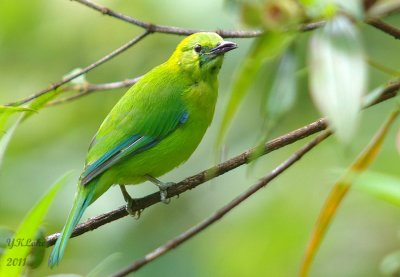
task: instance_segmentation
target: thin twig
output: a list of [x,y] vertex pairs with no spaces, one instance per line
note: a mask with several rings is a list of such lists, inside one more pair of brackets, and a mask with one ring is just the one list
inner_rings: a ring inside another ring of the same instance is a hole
[[377,18],[370,18],[366,20],[366,23],[388,34],[392,36],[396,39],[400,39],[400,29],[388,24]]
[[130,86],[136,83],[141,77],[136,77],[136,78],[115,82],[99,84],[94,84],[88,83],[63,87],[63,91],[76,91],[80,92],[71,96],[59,99],[50,102],[45,106],[53,106],[65,103],[79,98],[90,94],[97,91],[109,90],[114,89],[126,87]]
[[[113,17],[145,29],[151,32],[165,33],[179,35],[189,35],[196,32],[206,31],[201,29],[189,29],[172,26],[158,25],[142,21],[137,19],[112,10],[106,7],[88,0],[73,0],[102,13],[103,14]],[[377,18],[367,18],[365,22],[386,33],[391,35],[397,39],[400,39],[400,30],[384,22]],[[245,31],[239,30],[235,31],[219,30],[214,31],[223,37],[236,38],[247,38],[256,37],[261,35],[265,32],[262,30],[255,30]],[[320,21],[316,22],[306,23],[299,26],[299,31],[306,32],[322,27],[325,23],[325,21]]]
[[273,170],[266,176],[261,179],[255,184],[242,193],[226,205],[201,222],[149,253],[142,258],[137,260],[129,266],[112,276],[115,277],[121,277],[137,271],[144,266],[168,252],[172,250],[196,235],[197,235],[208,227],[222,218],[229,212],[269,183],[302,158],[307,153],[332,134],[329,130],[322,133],[308,143]]
[[[208,31],[203,29],[190,29],[173,26],[158,25],[142,21],[137,19],[112,10],[106,7],[93,2],[88,0],[73,0],[102,13],[103,14],[113,17],[126,22],[140,27],[152,32],[171,34],[180,35],[189,35],[197,32],[201,32]],[[242,30],[215,30],[214,32],[218,33],[221,37],[228,38],[248,38],[257,37],[263,34],[265,32],[262,30],[250,30],[246,31]],[[317,22],[313,22],[300,25],[298,29],[303,32],[311,31],[324,25],[326,23],[323,21],[319,21]]]
[[[87,0],[73,0],[98,11],[102,13],[135,25],[145,29],[145,32],[99,60],[74,74],[62,79],[46,88],[24,99],[6,104],[7,105],[22,105],[34,99],[55,89],[81,75],[88,72],[103,63],[118,55],[132,46],[141,40],[149,34],[154,32],[181,35],[189,35],[196,32],[205,31],[198,29],[189,29],[172,26],[157,25],[145,22],[112,10],[106,7]],[[235,31],[221,30],[214,31],[223,37],[240,38],[249,38],[259,36],[263,34],[263,30],[252,30],[248,31],[238,30]],[[400,30],[375,18],[369,18],[365,22],[397,38],[400,38]],[[317,22],[313,22],[300,25],[298,29],[304,32],[313,30],[324,25],[326,21],[321,21]],[[82,93],[72,97],[69,99],[59,100],[57,104],[59,104],[86,95],[86,93]]]
[[[145,22],[112,10],[106,7],[88,0],[72,0],[84,5],[100,12],[105,15],[107,15],[121,20],[128,23],[135,25],[144,29],[150,32],[165,33],[169,34],[182,35],[189,35],[198,32],[207,31],[202,29],[189,29],[172,26],[157,25],[155,24]],[[238,38],[247,38],[256,37],[262,34],[263,32],[262,30],[258,30],[244,31],[240,30],[236,31],[216,30],[215,32],[223,37]]]
[[[266,143],[262,153],[256,148],[250,149],[239,155],[217,165],[185,179],[174,185],[168,188],[168,197],[170,198],[178,195],[188,190],[192,189],[205,182],[247,163],[256,158],[264,155],[316,133],[321,131],[327,128],[327,124],[326,119],[320,119],[314,122],[296,130],[281,136]],[[112,211],[108,212],[87,220],[76,227],[71,237],[77,236],[124,217],[128,215],[125,205]],[[154,193],[136,200],[132,208],[132,212],[141,211],[148,207],[160,202],[160,197],[159,193]],[[397,92],[400,88],[400,81],[395,81],[388,85],[382,93],[380,97],[373,102],[370,106],[392,98],[397,95]],[[46,245],[50,246],[54,244],[60,233],[55,233],[46,237]]]
[[44,89],[30,96],[19,101],[9,103],[6,105],[21,105],[30,101],[53,90],[70,81],[81,75],[86,73],[107,61],[111,59],[120,54],[134,45],[151,33],[147,30],[141,34],[115,50],[105,56],[92,64],[73,74],[67,77],[66,77]]
[[[99,91],[109,90],[121,88],[130,86],[136,83],[141,77],[141,76],[121,81],[99,84],[94,84],[88,83],[76,85],[69,85],[62,87],[62,91],[76,91],[80,92],[71,96],[59,99],[49,102],[46,106],[51,107],[49,106],[54,106],[75,100],[93,93]],[[397,71],[387,68],[380,68],[381,70],[390,75],[396,76],[400,75]],[[376,64],[376,62],[369,60],[368,62],[375,67],[383,67],[383,65]],[[389,97],[388,93],[386,93],[386,97]],[[394,83],[394,87],[396,87],[396,83]]]

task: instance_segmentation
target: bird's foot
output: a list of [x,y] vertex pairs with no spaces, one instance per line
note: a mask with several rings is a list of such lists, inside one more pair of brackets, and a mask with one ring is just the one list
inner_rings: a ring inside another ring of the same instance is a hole
[[121,185],[119,186],[123,195],[124,199],[126,203],[126,210],[130,216],[134,217],[135,219],[139,219],[141,214],[141,210],[133,210],[133,206],[136,206],[136,200],[130,196],[126,189],[124,185]]
[[156,185],[158,186],[160,191],[160,195],[161,201],[165,204],[169,204],[171,200],[170,198],[166,198],[168,197],[167,190],[169,187],[174,185],[177,183],[172,182],[169,182],[160,184]]
[[125,208],[129,215],[133,217],[134,219],[138,220],[140,217],[142,210],[133,210],[133,206],[136,206],[136,200],[132,198],[131,198],[126,201],[126,206]]
[[169,204],[170,202],[170,198],[168,198],[168,196],[167,192],[168,188],[176,184],[177,183],[171,182],[167,182],[165,183],[149,175],[146,175],[147,179],[158,187],[160,191],[160,200],[165,204]]

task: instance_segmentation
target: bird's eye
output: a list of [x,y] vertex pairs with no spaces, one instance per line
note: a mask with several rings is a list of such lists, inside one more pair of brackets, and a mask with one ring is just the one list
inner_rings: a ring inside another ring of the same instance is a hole
[[202,47],[200,44],[196,44],[194,47],[195,52],[199,53],[201,51]]

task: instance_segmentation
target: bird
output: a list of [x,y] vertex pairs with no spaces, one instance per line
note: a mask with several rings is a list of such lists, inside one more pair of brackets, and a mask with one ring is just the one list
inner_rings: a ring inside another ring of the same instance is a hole
[[48,263],[51,268],[59,264],[65,251],[67,243],[74,229],[81,219],[86,208],[115,184],[119,185],[126,203],[127,210],[130,214],[133,200],[125,189],[125,185],[132,185],[150,181],[159,187],[161,201],[168,203],[167,189],[172,183],[164,183],[156,179],[186,161],[196,149],[212,121],[218,94],[218,74],[222,65],[225,53],[236,48],[238,44],[225,40],[215,32],[198,32],[185,37],[178,45],[167,61],[153,68],[139,79],[122,97],[107,115],[90,144],[83,171],[78,181],[74,201],[70,213],[50,255]]

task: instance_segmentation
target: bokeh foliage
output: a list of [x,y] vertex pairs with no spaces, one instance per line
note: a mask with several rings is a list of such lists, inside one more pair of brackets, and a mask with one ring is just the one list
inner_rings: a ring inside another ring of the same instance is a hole
[[[309,97],[307,63],[308,42],[313,33],[287,33],[283,27],[294,26],[306,18],[318,19],[334,16],[337,6],[324,5],[308,14],[292,5],[290,1],[281,1],[282,17],[270,17],[270,13],[259,13],[264,1],[243,1],[227,7],[230,1],[175,1],[179,9],[171,7],[170,1],[151,0],[132,3],[103,1],[104,5],[141,19],[161,24],[214,30],[262,27],[272,31],[272,35],[254,39],[237,39],[240,48],[227,57],[220,78],[220,97],[214,122],[196,153],[185,165],[163,177],[165,181],[177,181],[213,164],[215,156],[209,154],[217,139],[226,107],[235,91],[245,93],[233,110],[231,127],[224,142],[228,147],[228,156],[236,154],[260,142],[260,138],[281,134],[308,123],[320,116]],[[194,276],[294,276],[298,271],[303,253],[316,218],[331,187],[344,170],[364,147],[393,107],[393,100],[365,111],[357,132],[344,149],[337,140],[331,139],[320,146],[289,171],[214,227],[139,272],[139,276]],[[1,0],[0,8],[0,102],[5,103],[22,98],[42,88],[76,68],[88,65],[141,32],[138,28],[101,15],[73,2],[65,1],[38,1],[17,4],[11,0]],[[79,175],[90,139],[109,110],[126,89],[100,92],[71,103],[30,113],[31,117],[18,126],[6,153],[0,173],[0,224],[15,230],[29,210],[48,189],[48,184],[70,169],[75,169],[75,178]],[[241,168],[187,193],[168,206],[158,205],[147,210],[138,221],[126,218],[72,240],[60,267],[52,271],[44,265],[31,272],[32,277],[58,273],[73,273],[84,275],[92,271],[99,263],[103,263],[102,274],[106,275],[115,271],[201,220],[264,175],[302,144],[297,143],[258,161],[250,173]],[[311,276],[380,276],[386,271],[380,269],[380,264],[386,255],[399,248],[398,227],[399,208],[385,201],[381,201],[360,189],[349,194],[334,222],[312,269]],[[108,63],[87,74],[86,79],[94,83],[121,80],[141,75],[167,58],[181,37],[153,34],[135,47]],[[400,58],[398,41],[360,22],[353,27],[360,33],[367,57],[398,71]],[[45,223],[46,234],[59,231],[67,215],[76,186],[72,182],[61,190]],[[395,149],[396,129],[392,129],[379,157],[372,167],[372,171],[399,179],[399,156]],[[288,92],[279,83],[283,77],[271,77],[280,72],[292,81],[296,77],[296,100],[281,108],[287,111],[284,115],[267,107],[277,107],[269,102],[282,103],[271,88]],[[110,210],[124,203],[118,189],[112,189],[87,211],[86,218]],[[369,67],[368,92],[394,78],[373,67]],[[134,195],[141,196],[153,191],[153,187],[146,184],[129,189]],[[286,56],[292,54],[294,42],[296,65],[284,66]],[[400,16],[395,14],[384,20],[400,27]],[[266,124],[266,114],[275,119],[273,126]],[[17,113],[12,113],[12,119],[17,120]],[[267,5],[266,12],[275,11]]]

